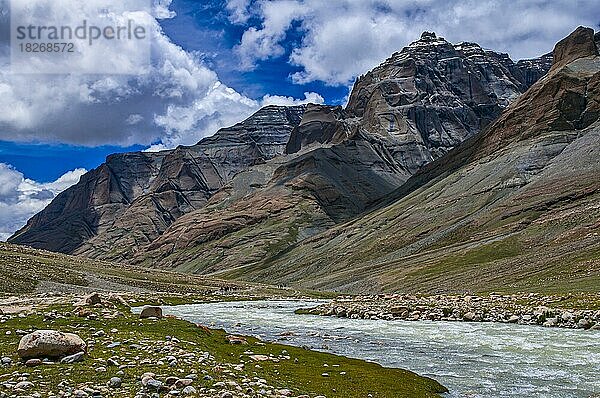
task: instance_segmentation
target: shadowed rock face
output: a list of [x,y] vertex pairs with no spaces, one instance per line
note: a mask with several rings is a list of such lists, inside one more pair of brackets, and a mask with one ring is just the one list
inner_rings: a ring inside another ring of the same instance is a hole
[[520,71],[523,77],[523,81],[527,87],[531,86],[546,74],[550,69],[552,65],[553,59],[553,53],[549,53],[537,58],[525,60],[521,60],[517,62],[517,67]]
[[103,258],[122,259],[136,249],[158,237],[171,223],[184,214],[202,207],[211,196],[231,180],[235,174],[251,166],[265,162],[283,152],[291,131],[300,121],[305,107],[280,107],[270,106],[261,110],[244,122],[230,128],[220,130],[215,136],[205,139],[196,145],[158,153],[134,153],[109,156],[105,164],[83,176],[78,184],[62,193],[45,209],[30,220],[26,226],[11,238],[11,242],[61,252],[86,254],[92,256],[101,254]]
[[349,138],[351,134],[349,127],[345,121],[346,115],[344,111],[341,107],[334,107],[322,105],[315,105],[308,105],[301,122],[292,132],[286,147],[286,154],[293,154],[313,144],[337,144]]

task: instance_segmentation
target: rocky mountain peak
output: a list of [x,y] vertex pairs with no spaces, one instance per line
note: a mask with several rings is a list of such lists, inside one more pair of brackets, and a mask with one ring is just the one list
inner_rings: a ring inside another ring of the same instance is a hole
[[548,72],[552,66],[553,60],[553,56],[552,51],[540,57],[531,59],[519,60],[516,65],[518,69],[522,72],[525,84],[530,87]]
[[435,32],[424,31],[421,35],[421,40],[428,41],[432,41],[437,39],[437,36]]
[[549,69],[549,64],[545,62],[538,63],[539,73],[529,70],[527,64],[521,69],[507,55],[486,50],[476,43],[465,42],[454,45],[432,32],[424,32],[419,39],[393,55],[383,63],[359,79],[353,88],[346,112],[348,117],[355,118],[353,127],[388,141],[391,155],[412,174],[425,164],[442,156],[467,138],[476,134],[498,117],[502,110],[523,93]]
[[577,59],[587,57],[598,55],[598,50],[595,43],[594,30],[590,28],[580,26],[577,29],[564,39],[557,43],[553,52],[553,70],[559,69]]

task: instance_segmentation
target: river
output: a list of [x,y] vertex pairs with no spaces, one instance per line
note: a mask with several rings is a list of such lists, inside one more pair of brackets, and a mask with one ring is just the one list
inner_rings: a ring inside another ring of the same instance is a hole
[[316,306],[317,301],[255,301],[251,302],[225,302],[164,307],[166,314],[178,316],[190,321],[224,329],[231,333],[256,336],[267,341],[275,341],[289,345],[304,346],[341,355],[373,361],[386,366],[403,368],[433,378],[449,388],[451,398],[497,398],[501,397],[556,398],[600,398],[600,331],[586,331],[485,323],[376,321],[344,319],[293,314],[296,309]]

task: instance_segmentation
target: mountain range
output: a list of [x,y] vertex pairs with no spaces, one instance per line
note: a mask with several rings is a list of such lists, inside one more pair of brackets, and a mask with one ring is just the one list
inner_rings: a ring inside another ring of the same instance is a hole
[[97,259],[274,284],[354,292],[412,291],[433,293],[496,290],[508,286],[533,290],[563,289],[565,279],[578,289],[590,289],[600,281],[600,148],[600,56],[600,35],[582,26],[556,45],[554,51],[537,59],[514,62],[507,55],[484,49],[475,43],[452,44],[430,31],[357,80],[345,107],[311,105],[291,107],[268,106],[237,125],[222,130],[193,146],[155,153],[132,153],[109,156],[104,164],[82,177],[79,183],[59,195],[48,207],[31,219],[9,242]]

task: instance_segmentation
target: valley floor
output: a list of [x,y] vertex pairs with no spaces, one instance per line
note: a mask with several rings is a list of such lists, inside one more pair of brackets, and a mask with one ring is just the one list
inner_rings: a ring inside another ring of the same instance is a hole
[[[335,300],[309,312],[314,314],[365,319],[488,321],[591,329],[600,326],[600,298],[596,293],[566,294],[547,296],[540,294],[492,294],[485,296],[443,296],[392,295],[343,297],[338,295],[216,279],[95,261],[4,244],[0,246],[0,398],[17,396],[38,397],[171,397],[184,395],[225,398],[252,397],[425,397],[435,397],[447,390],[437,382],[400,369],[385,368],[373,363],[292,347],[267,343],[247,337],[232,340],[223,330],[214,330],[172,317],[153,320],[141,319],[131,311],[130,306],[173,305],[196,302],[288,298],[331,298]],[[88,351],[82,362],[72,364],[46,363],[25,365],[15,353],[22,335],[44,329],[75,333],[88,342]],[[98,290],[103,299],[101,304],[81,307],[81,296]],[[148,388],[148,379],[156,380]],[[325,363],[338,366],[324,368]]]
[[[385,368],[373,363],[283,345],[264,343],[254,338],[230,339],[224,331],[211,329],[171,317],[154,320],[139,319],[128,306],[161,305],[174,305],[194,302],[262,299],[278,297],[293,298],[321,298],[335,295],[276,288],[263,285],[234,282],[100,262],[0,243],[0,397],[152,397],[193,396],[227,398],[254,397],[408,397],[423,398],[436,397],[447,390],[437,382],[400,369]],[[55,330],[77,334],[89,345],[83,361],[72,364],[43,363],[29,368],[16,354],[21,337],[36,330]],[[81,306],[82,295],[93,291],[101,291],[102,303],[94,306]],[[323,372],[324,364],[340,365],[327,372]],[[156,381],[144,386],[150,376]]]

